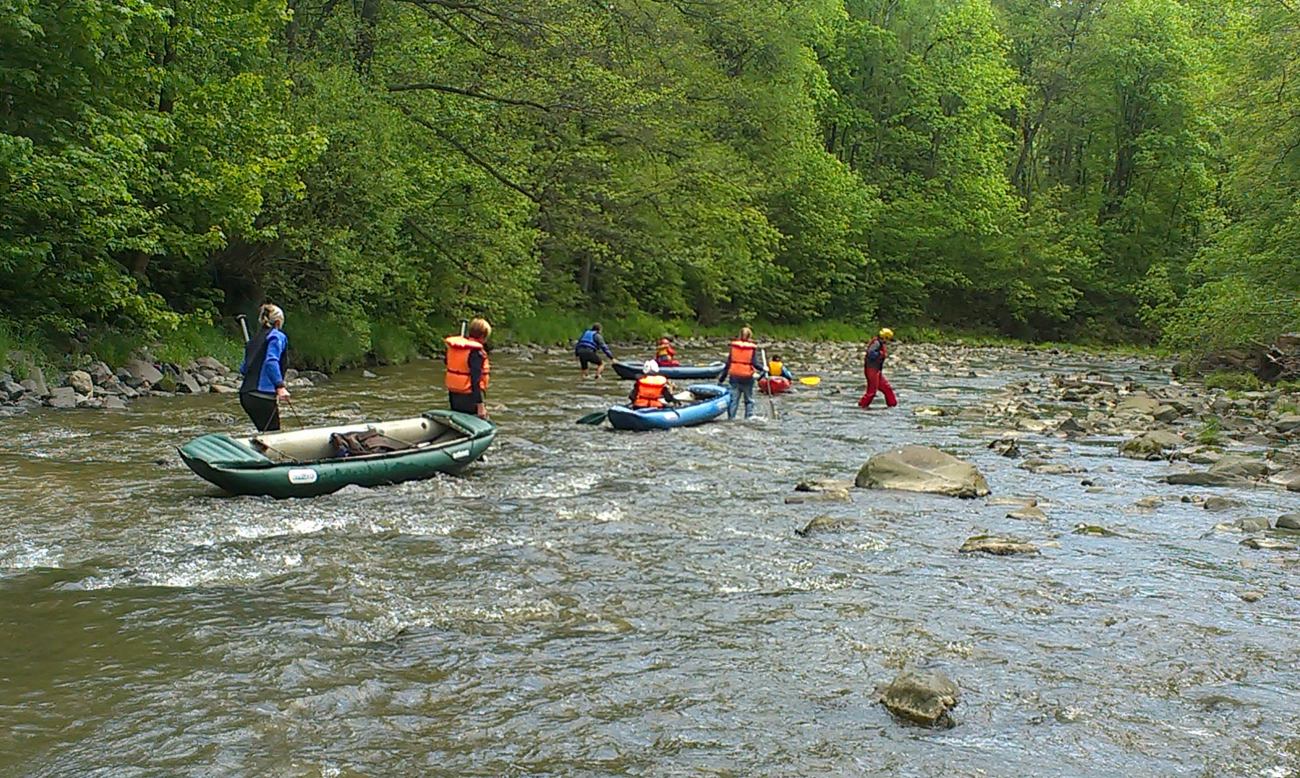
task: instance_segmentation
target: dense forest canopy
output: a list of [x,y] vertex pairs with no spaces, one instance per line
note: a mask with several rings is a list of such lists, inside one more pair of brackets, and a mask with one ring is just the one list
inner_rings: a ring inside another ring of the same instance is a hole
[[822,319],[943,325],[1019,336],[1169,343],[1192,348],[1267,336],[1300,323],[1300,9],[1266,0],[493,0],[0,0],[0,327],[76,339],[111,330],[160,334],[271,299],[366,332],[385,323],[430,341],[438,323],[474,312],[505,319],[539,309],[632,312],[710,323],[755,319],[792,323]]

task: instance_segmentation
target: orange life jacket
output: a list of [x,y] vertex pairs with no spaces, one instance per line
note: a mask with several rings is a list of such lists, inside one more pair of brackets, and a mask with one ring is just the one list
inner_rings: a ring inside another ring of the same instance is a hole
[[636,396],[633,402],[633,408],[659,408],[664,407],[663,392],[668,383],[668,379],[660,375],[646,375],[639,378],[636,385]]
[[728,372],[729,378],[748,379],[753,378],[755,371],[753,364],[753,357],[758,345],[750,341],[734,340],[730,345]]
[[483,354],[483,366],[479,389],[484,392],[488,387],[490,367],[488,357],[483,345],[479,341],[458,335],[454,335],[444,338],[447,346],[445,383],[448,391],[459,394],[468,394],[472,392],[471,376],[469,366],[471,352],[477,351]]

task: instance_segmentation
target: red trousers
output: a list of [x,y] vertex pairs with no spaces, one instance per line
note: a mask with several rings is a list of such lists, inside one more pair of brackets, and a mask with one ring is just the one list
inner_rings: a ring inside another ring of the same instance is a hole
[[880,369],[868,368],[865,371],[867,386],[864,394],[857,405],[862,408],[868,408],[878,391],[883,393],[888,408],[897,406],[897,400],[891,386]]

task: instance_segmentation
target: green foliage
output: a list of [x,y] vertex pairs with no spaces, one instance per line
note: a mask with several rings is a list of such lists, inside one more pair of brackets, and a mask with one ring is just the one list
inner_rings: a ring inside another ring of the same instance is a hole
[[294,311],[291,321],[287,316],[284,331],[288,338],[287,359],[290,366],[299,369],[310,369],[331,373],[343,368],[357,366],[363,364],[369,352],[369,333],[358,331],[353,322],[346,322],[327,316],[304,311]]
[[[243,362],[244,350],[241,336],[216,326],[204,318],[196,316],[188,316],[173,331],[163,334],[158,343],[150,349],[150,353],[158,360],[184,366],[202,357],[213,357],[231,369],[236,369]],[[110,365],[123,364],[106,360]]]
[[1204,381],[1207,388],[1235,391],[1250,391],[1257,390],[1262,386],[1259,380],[1253,373],[1220,371],[1211,373],[1205,376]]
[[270,299],[287,306],[300,357],[316,366],[408,357],[415,345],[436,346],[452,321],[479,314],[503,323],[501,337],[568,343],[601,310],[611,339],[654,338],[662,331],[729,334],[737,321],[773,322],[769,332],[869,335],[872,321],[1021,338],[1152,342],[1199,351],[1300,327],[1300,149],[1299,13],[1285,4],[1185,3],[1175,0],[813,0],[797,3],[668,3],[501,0],[488,6],[388,0],[307,3],[275,0],[68,2],[0,1],[0,309],[23,330],[57,342],[84,342],[111,362],[158,340],[177,360],[205,349],[230,354],[229,337],[205,323]]
[[395,324],[384,322],[378,322],[371,325],[370,330],[371,354],[381,364],[398,364],[407,362],[419,355],[419,348],[415,338],[410,332]]

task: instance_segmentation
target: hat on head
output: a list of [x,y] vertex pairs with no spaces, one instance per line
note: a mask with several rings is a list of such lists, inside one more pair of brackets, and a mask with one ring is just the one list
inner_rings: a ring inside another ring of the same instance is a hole
[[657,362],[653,360],[647,360],[642,367],[642,372],[647,375],[652,374],[657,374],[659,371],[659,366]]

